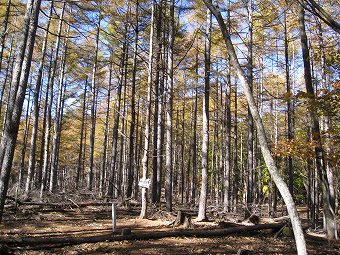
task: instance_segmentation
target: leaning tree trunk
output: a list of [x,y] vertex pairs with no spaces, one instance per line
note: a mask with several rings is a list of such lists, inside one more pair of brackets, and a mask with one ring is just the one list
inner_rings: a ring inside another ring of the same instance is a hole
[[[208,181],[208,161],[209,139],[209,107],[210,85],[210,57],[211,41],[211,37],[212,17],[210,9],[208,7],[206,15],[206,20],[205,45],[205,78],[204,76],[205,82],[204,94],[203,107],[203,127],[202,150],[202,179],[200,195],[199,204],[198,220],[202,221],[207,219],[206,212],[207,195]],[[211,0],[209,3],[211,4]]]
[[327,177],[327,172],[325,162],[324,151],[322,145],[320,132],[319,119],[315,111],[313,110],[312,101],[315,97],[311,74],[310,59],[308,47],[308,42],[306,33],[305,29],[305,25],[304,10],[302,6],[299,6],[299,25],[301,41],[303,61],[304,65],[304,72],[306,91],[310,97],[310,101],[309,112],[311,117],[312,127],[312,138],[316,145],[315,148],[315,153],[316,165],[321,184],[323,203],[323,207],[326,226],[324,226],[327,233],[327,237],[331,239],[336,239],[337,237],[336,217],[335,212],[335,198],[331,195],[330,188],[330,184]]
[[41,0],[29,0],[27,5],[21,37],[18,41],[19,43],[16,60],[15,67],[13,71],[13,75],[11,87],[11,97],[9,101],[7,110],[12,114],[7,114],[6,125],[4,128],[4,133],[1,141],[0,158],[0,221],[1,223],[5,201],[7,193],[10,175],[12,166],[15,147],[20,123],[20,119],[30,70],[37,26]]
[[[5,17],[4,17],[2,29],[0,37],[0,70],[1,72],[2,64],[3,54],[5,46],[5,43],[7,32],[8,23],[10,11],[11,5],[11,0],[7,0],[6,10],[5,13]],[[1,104],[0,107],[2,106]],[[3,88],[4,90],[4,87]]]
[[286,204],[294,232],[298,255],[307,254],[304,235],[294,201],[285,182],[284,182],[279,173],[274,160],[269,149],[264,127],[251,91],[251,87],[243,71],[239,62],[233,45],[230,36],[220,12],[207,0],[203,0],[207,7],[211,10],[218,22],[228,51],[230,55],[231,61],[235,69],[242,86],[257,129],[258,138],[261,148],[262,153],[268,169],[285,202]]

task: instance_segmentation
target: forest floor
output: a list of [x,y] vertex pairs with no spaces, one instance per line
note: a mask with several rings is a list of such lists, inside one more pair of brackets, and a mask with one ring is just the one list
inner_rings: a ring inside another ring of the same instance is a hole
[[[202,238],[194,236],[189,237],[177,236],[172,236],[161,238],[156,237],[140,239],[109,241],[101,240],[96,241],[95,237],[112,235],[111,205],[98,203],[77,204],[72,199],[63,203],[41,204],[28,203],[22,204],[15,210],[13,201],[6,205],[3,222],[0,226],[0,255],[5,254],[5,248],[9,254],[123,254],[237,254],[242,250],[246,254],[296,254],[294,237],[285,235],[274,236],[277,231],[264,230],[252,231],[247,231],[226,235]],[[171,223],[176,219],[176,211],[172,214],[155,207],[148,208],[149,219],[138,219],[140,207],[136,205],[130,207],[118,207],[117,214],[117,231],[115,235],[121,236],[120,230],[129,228],[134,236],[146,233],[150,234],[160,232],[167,232],[184,229],[183,226],[174,227]],[[193,212],[190,230],[195,231],[210,231],[221,228],[219,222],[240,222],[239,216],[223,214],[218,214],[213,210],[208,214],[209,222],[197,222]],[[339,243],[331,243],[326,241],[307,238],[307,244],[308,254],[317,254],[340,255],[340,248]],[[84,238],[86,239],[72,244],[67,242],[76,238]],[[271,223],[272,219],[261,218],[260,223]],[[51,243],[47,240],[58,240]],[[185,209],[190,213],[195,211]]]

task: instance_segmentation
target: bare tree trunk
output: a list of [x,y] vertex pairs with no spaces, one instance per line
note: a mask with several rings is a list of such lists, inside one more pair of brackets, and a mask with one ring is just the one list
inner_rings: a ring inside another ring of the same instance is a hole
[[[289,63],[288,50],[289,45],[288,44],[287,26],[286,17],[286,13],[284,13],[284,31],[285,39],[284,37],[285,53],[285,65],[286,87],[287,93],[289,97],[287,101],[287,137],[289,141],[293,140],[294,139],[293,130],[293,106],[292,101],[290,98],[292,94],[291,90],[290,81]],[[288,159],[288,175],[289,181],[288,183],[289,189],[294,199],[294,177],[293,160],[291,156],[289,155],[287,161]]]
[[[151,104],[152,104],[151,100],[152,86],[153,52],[154,23],[155,11],[155,2],[153,1],[151,9],[151,23],[149,39],[149,47],[148,70],[148,90],[147,103],[146,118],[144,138],[145,139],[144,144],[144,149],[142,161],[142,179],[146,181],[148,174],[148,156],[149,152],[150,132]],[[139,218],[143,219],[147,217],[147,189],[143,186],[141,195],[142,205],[141,212]]]
[[102,154],[100,170],[99,191],[101,194],[105,194],[105,181],[107,161],[107,151],[108,143],[109,123],[110,107],[111,97],[112,77],[112,68],[113,70],[112,64],[113,66],[112,59],[110,62],[109,75],[109,79],[107,87],[107,106],[105,118],[104,131],[104,138],[102,150]]
[[128,179],[127,194],[126,192],[127,197],[131,197],[133,189],[134,174],[135,168],[135,161],[134,156],[136,152],[134,150],[135,135],[136,117],[136,105],[135,101],[136,93],[136,84],[137,62],[138,49],[139,27],[138,29],[139,21],[139,0],[137,0],[136,3],[134,31],[135,35],[134,42],[134,49],[132,73],[131,96],[131,121],[129,139],[129,157],[127,171]]
[[247,101],[257,128],[258,139],[261,146],[262,153],[268,169],[286,204],[294,232],[298,255],[307,254],[305,240],[303,232],[294,201],[285,182],[282,179],[276,167],[275,162],[273,158],[269,149],[266,136],[264,127],[253,97],[251,91],[251,87],[245,76],[244,72],[241,67],[239,62],[233,45],[230,36],[220,12],[207,0],[203,0],[206,5],[213,13],[217,20],[224,38],[228,52],[229,52],[231,59],[233,65],[241,82]]
[[[315,153],[316,165],[321,183],[322,194],[323,200],[323,207],[326,226],[324,226],[327,233],[327,237],[331,239],[336,239],[337,237],[336,219],[335,210],[335,199],[332,195],[330,191],[330,187],[331,185],[327,177],[327,169],[326,171],[324,152],[321,141],[319,121],[317,114],[314,111],[310,105],[309,110],[311,118],[312,124],[312,139],[316,144],[315,149]],[[305,27],[304,11],[303,7],[299,5],[299,11],[298,15],[299,19],[299,25],[301,41],[303,59],[304,65],[304,72],[306,91],[310,96],[313,100],[315,97],[314,88],[313,88],[311,72],[310,61],[307,38]]]
[[167,78],[166,109],[166,169],[165,194],[166,204],[166,208],[168,211],[172,211],[172,179],[173,171],[172,158],[173,154],[172,141],[172,122],[173,100],[173,58],[174,36],[174,0],[170,0],[170,11],[169,34],[169,38],[168,57]]
[[[157,165],[157,202],[160,202],[163,177],[163,165],[164,159],[163,155],[164,145],[164,124],[165,120],[164,107],[164,96],[165,70],[165,62],[163,58],[162,65],[162,73],[160,78],[159,93],[159,97],[158,118],[157,135],[158,133],[157,142],[157,158],[158,156]],[[163,47],[163,53],[166,51],[165,47]]]
[[11,88],[11,97],[8,103],[8,112],[12,112],[7,117],[3,136],[1,140],[0,159],[1,170],[0,171],[0,223],[2,219],[3,210],[7,193],[14,153],[20,121],[21,114],[30,70],[37,26],[41,0],[29,0],[27,5],[21,37],[19,43],[16,60],[15,67],[13,71],[13,76]]
[[[52,143],[51,160],[51,169],[50,178],[49,189],[53,194],[56,190],[57,186],[59,152],[60,142],[61,131],[61,127],[63,112],[64,88],[66,64],[67,52],[67,38],[65,38],[64,43],[64,51],[63,56],[61,61],[60,72],[57,101],[56,102],[56,107],[54,121],[54,126]],[[67,30],[69,32],[69,25]],[[68,35],[68,32],[65,33]],[[64,5],[65,7],[65,2]]]
[[46,128],[45,134],[44,155],[43,174],[43,178],[41,186],[41,192],[40,196],[42,196],[43,191],[44,191],[47,184],[47,178],[50,161],[49,159],[50,155],[49,150],[50,139],[51,133],[50,134],[51,124],[51,114],[53,98],[53,90],[56,70],[59,53],[60,45],[60,41],[62,29],[64,13],[65,9],[66,2],[64,2],[61,12],[59,20],[58,30],[57,37],[55,44],[55,48],[53,52],[53,60],[50,77],[51,77],[49,81],[48,86],[50,90],[50,96],[47,109]]
[[160,76],[161,64],[162,42],[162,35],[161,31],[162,27],[162,8],[161,4],[158,4],[156,14],[157,15],[156,22],[156,32],[157,30],[156,37],[157,44],[156,51],[155,66],[156,71],[153,89],[154,101],[154,109],[153,114],[154,118],[153,125],[153,137],[152,168],[152,180],[151,195],[152,203],[156,203],[158,199],[157,198],[157,189],[158,161],[159,157],[158,156],[157,144],[158,134],[158,127],[159,107],[159,103],[160,99],[159,94],[159,86]]
[[197,88],[198,84],[198,55],[198,49],[196,49],[196,64],[195,62],[196,70],[196,77],[195,90],[194,107],[193,118],[192,141],[193,139],[192,146],[192,170],[191,191],[191,201],[194,205],[196,201],[196,194],[197,176],[196,178],[197,172],[197,123],[198,113],[197,115],[198,109],[198,92]]
[[[7,32],[7,30],[9,17],[11,5],[11,0],[7,0],[6,10],[5,12],[5,16],[3,21],[2,30],[0,36],[0,71],[1,73],[2,66],[3,54],[5,46],[5,42],[8,30]],[[0,105],[0,109],[2,107],[1,103]],[[3,89],[4,91],[4,86]]]
[[122,49],[122,53],[120,61],[120,73],[119,75],[118,86],[116,104],[114,116],[114,122],[112,138],[112,148],[110,164],[109,182],[108,187],[108,196],[112,197],[114,194],[114,185],[116,170],[117,149],[118,137],[119,122],[120,118],[121,104],[121,99],[123,84],[124,70],[125,56],[127,44],[127,24],[125,27],[124,36],[124,40]]
[[25,194],[28,195],[33,185],[33,179],[36,162],[36,148],[38,128],[39,114],[39,99],[42,82],[43,69],[45,60],[47,45],[48,35],[53,8],[53,2],[51,2],[50,12],[46,27],[46,31],[44,37],[41,54],[41,58],[38,69],[37,80],[34,93],[33,110],[33,124],[30,145],[30,150],[29,161],[28,172],[25,189]]
[[[253,188],[254,182],[253,178],[254,170],[254,126],[253,119],[248,105],[248,127],[247,150],[247,179],[246,183],[247,183],[246,201],[248,206],[253,200]],[[253,89],[253,4],[252,0],[248,0],[247,7],[248,15],[249,29],[248,34],[249,32],[249,41],[247,46],[248,50],[248,82],[250,85],[252,91]]]
[[30,115],[31,105],[31,101],[30,96],[31,98],[31,93],[29,93],[27,103],[27,105],[25,117],[25,125],[23,137],[21,152],[20,165],[19,175],[18,180],[17,193],[23,184],[23,181],[25,173],[25,157],[27,149],[27,142],[29,129],[30,123],[30,118],[31,120],[29,113]]
[[182,205],[184,203],[184,199],[185,181],[185,174],[184,172],[185,160],[184,156],[185,152],[185,97],[183,98],[182,107],[182,117],[181,128],[182,126],[181,135],[181,165],[180,170],[181,168],[181,179],[180,177],[181,182],[180,185],[181,201]]
[[[209,107],[210,85],[210,58],[211,44],[211,40],[212,16],[209,8],[207,9],[206,18],[205,45],[205,78],[204,76],[205,84],[204,92],[203,109],[203,127],[202,150],[202,179],[199,204],[198,220],[203,221],[207,219],[206,212],[207,195],[208,181],[208,165],[209,135]],[[207,1],[211,4],[210,0]]]
[[80,138],[79,145],[78,158],[77,165],[76,184],[76,189],[78,189],[79,188],[81,175],[84,170],[83,167],[83,147],[85,122],[86,108],[86,102],[88,81],[88,77],[86,74],[85,80],[83,96],[82,109],[82,117],[81,121]]
[[[4,80],[3,85],[0,96],[0,119],[2,118],[3,120],[1,132],[1,136],[2,135],[5,124],[6,117],[6,113],[3,119],[2,116],[2,112],[3,100],[6,88],[6,85],[8,81],[10,74],[13,70],[14,54],[13,52],[14,40],[12,36],[11,41],[10,48],[7,63]],[[8,97],[9,95],[11,93],[8,93]],[[10,88],[7,90],[10,91]],[[11,81],[8,82],[11,83]]]
[[98,51],[99,37],[100,29],[101,17],[101,13],[99,13],[97,28],[95,47],[94,61],[92,73],[91,90],[91,122],[90,143],[90,151],[89,160],[90,168],[89,177],[88,190],[92,190],[93,186],[94,166],[94,146],[95,136],[96,118],[95,114],[96,110],[96,95],[97,91],[96,86],[96,76],[98,61]]
[[[47,179],[47,175],[49,164],[49,149],[50,139],[51,117],[51,112],[53,97],[53,87],[51,82],[52,76],[53,64],[54,60],[52,55],[51,57],[49,67],[48,78],[45,96],[45,102],[44,113],[43,126],[42,133],[41,148],[40,154],[41,162],[39,166],[39,172],[41,171],[40,195],[41,198],[46,187]],[[53,56],[53,49],[52,54]]]
[[[231,154],[231,108],[231,82],[230,71],[231,73],[230,60],[228,56],[228,68],[226,89],[225,102],[225,123],[226,141],[225,158],[224,181],[224,211],[229,213],[230,209],[230,185],[231,163],[231,159],[232,161]],[[230,13],[230,11],[227,12]],[[230,16],[229,14],[228,17]]]
[[122,115],[121,127],[120,148],[120,154],[118,173],[118,180],[117,184],[120,183],[121,194],[124,198],[126,194],[126,186],[127,188],[125,173],[125,169],[124,165],[126,161],[126,157],[124,156],[126,153],[126,135],[124,135],[126,132],[125,128],[127,127],[125,113],[126,115],[126,102],[127,80],[127,72],[128,58],[129,44],[127,43],[126,51],[124,55],[125,59],[124,64],[124,69],[123,94],[123,104],[122,111],[121,115]]
[[233,140],[233,160],[232,177],[233,175],[232,198],[231,200],[233,204],[234,205],[230,205],[236,210],[238,202],[239,196],[238,198],[239,188],[239,183],[240,179],[239,175],[238,158],[238,108],[237,95],[238,91],[237,88],[237,84],[235,84],[234,89],[234,120],[233,131],[234,135]]

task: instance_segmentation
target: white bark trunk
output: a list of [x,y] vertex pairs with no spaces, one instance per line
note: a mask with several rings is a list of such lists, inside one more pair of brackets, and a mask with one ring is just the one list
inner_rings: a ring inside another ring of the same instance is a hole
[[207,0],[203,0],[207,7],[209,8],[216,18],[218,22],[226,44],[227,49],[230,55],[231,61],[235,69],[242,86],[252,115],[257,128],[258,137],[264,159],[268,169],[273,179],[285,202],[292,225],[296,242],[298,255],[307,254],[305,239],[294,201],[286,184],[281,177],[276,166],[273,158],[269,149],[265,133],[265,130],[254,99],[251,90],[250,86],[240,65],[228,31],[220,12]]

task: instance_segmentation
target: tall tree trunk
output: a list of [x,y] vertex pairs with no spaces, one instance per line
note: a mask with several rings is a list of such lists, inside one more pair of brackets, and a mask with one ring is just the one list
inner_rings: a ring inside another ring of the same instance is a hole
[[47,22],[41,54],[41,59],[39,65],[34,94],[33,105],[33,124],[31,136],[29,162],[27,179],[26,180],[25,193],[27,196],[33,185],[33,179],[36,162],[36,153],[37,135],[38,131],[39,111],[39,103],[40,91],[42,83],[43,69],[45,60],[47,45],[48,36],[50,24],[51,19],[53,10],[53,2],[51,2],[49,17]]
[[[0,96],[0,119],[2,119],[4,120],[2,124],[2,135],[4,127],[5,126],[6,114],[5,115],[3,119],[2,115],[3,101],[6,88],[6,85],[10,76],[10,73],[12,73],[13,69],[14,55],[13,50],[14,44],[14,40],[12,35],[10,46],[9,54],[8,58],[7,63],[4,80]],[[11,95],[10,94],[9,92],[7,96]],[[11,81],[8,82],[11,83]],[[10,91],[10,89],[7,90]],[[5,113],[7,113],[6,111]]]
[[[1,73],[2,66],[3,54],[5,46],[5,42],[6,40],[8,23],[11,5],[11,0],[7,0],[7,3],[5,12],[5,16],[3,21],[2,30],[0,36],[0,71]],[[2,89],[4,90],[4,86]],[[1,107],[2,107],[1,103],[0,106]]]
[[[157,135],[158,133],[157,142],[157,158],[158,156],[157,163],[157,198],[156,202],[160,203],[163,177],[163,165],[164,159],[163,155],[164,143],[164,124],[165,120],[164,109],[164,97],[165,69],[165,62],[163,58],[162,63],[162,73],[160,77],[159,92],[159,99],[158,116]],[[163,51],[166,51],[165,47],[163,47]]]
[[25,159],[27,148],[27,142],[29,130],[30,122],[31,116],[30,118],[31,102],[31,93],[29,93],[27,103],[27,105],[25,117],[25,125],[23,137],[21,152],[20,165],[19,175],[18,182],[17,193],[23,184],[23,181],[25,173]]
[[[142,161],[142,179],[146,181],[148,174],[148,156],[149,152],[150,132],[151,104],[152,104],[151,100],[152,86],[153,52],[154,23],[155,11],[155,2],[153,1],[151,9],[151,23],[149,39],[149,47],[148,70],[148,89],[147,104],[146,117],[144,141],[144,149]],[[141,220],[147,217],[147,189],[144,187],[142,187],[142,195],[141,193],[142,206],[140,216]]]
[[[284,13],[284,32],[285,60],[285,71],[286,85],[286,89],[288,97],[287,104],[287,137],[290,142],[294,139],[293,130],[293,102],[291,99],[292,92],[291,91],[290,79],[289,64],[288,47],[289,47],[288,43],[287,24],[286,17],[286,13]],[[290,192],[294,199],[294,175],[293,162],[293,158],[289,155],[287,160],[288,166],[288,176],[289,180],[288,184]]]
[[233,163],[232,174],[233,178],[232,195],[233,210],[237,211],[236,210],[238,203],[239,183],[240,179],[239,175],[238,158],[238,138],[239,140],[238,133],[238,104],[237,99],[238,95],[237,82],[234,87],[234,118],[233,131],[234,135],[233,140]]
[[114,185],[116,170],[117,149],[118,139],[118,133],[120,116],[121,106],[121,98],[123,85],[125,57],[127,45],[127,24],[125,27],[124,36],[124,40],[122,48],[122,53],[120,61],[120,72],[118,82],[118,86],[116,104],[114,115],[114,122],[112,138],[112,148],[110,164],[109,182],[108,187],[108,196],[112,197],[114,194]]
[[[228,63],[227,80],[225,98],[225,120],[226,144],[225,155],[224,178],[224,211],[229,213],[230,209],[230,185],[231,163],[231,110],[231,80],[230,71],[231,73],[230,60],[228,56]],[[230,13],[230,11],[227,12]]]
[[139,31],[139,0],[137,0],[136,3],[135,18],[134,31],[135,35],[134,42],[134,49],[132,73],[131,94],[131,121],[129,139],[129,157],[127,170],[128,172],[128,176],[127,197],[131,197],[133,188],[134,177],[135,165],[134,157],[135,153],[134,148],[135,135],[136,117],[136,105],[135,101],[136,93],[136,84],[137,62],[138,49]]
[[[247,192],[246,201],[248,206],[253,200],[253,188],[254,182],[253,178],[254,170],[254,126],[253,119],[248,105],[248,127],[247,150]],[[248,0],[247,9],[248,13],[249,31],[248,30],[249,35],[249,39],[247,47],[248,49],[248,82],[250,85],[252,91],[253,89],[253,0]]]
[[48,88],[50,89],[50,95],[47,108],[46,127],[45,136],[44,153],[43,174],[43,178],[41,186],[41,195],[40,193],[41,197],[44,191],[47,184],[47,179],[49,168],[50,162],[49,158],[50,158],[49,148],[51,132],[51,124],[52,126],[51,116],[53,97],[53,90],[55,77],[57,66],[58,59],[60,46],[60,42],[63,22],[63,19],[65,10],[66,2],[64,2],[61,12],[59,20],[58,31],[54,49],[53,52],[53,60],[50,77],[51,77],[48,84]]
[[173,154],[172,141],[172,122],[173,100],[173,58],[174,36],[174,0],[170,0],[170,11],[169,34],[169,38],[168,57],[167,76],[168,74],[167,81],[167,85],[166,102],[167,100],[166,109],[166,168],[165,192],[166,208],[168,211],[172,211],[172,179],[173,171],[172,158]]
[[37,26],[41,0],[29,0],[27,4],[23,27],[20,40],[18,40],[19,43],[15,65],[13,72],[13,76],[11,88],[11,97],[8,103],[8,111],[12,114],[8,114],[6,120],[6,125],[4,128],[4,133],[1,140],[0,159],[1,170],[0,171],[0,221],[1,223],[4,206],[8,188],[14,153],[20,121],[21,114],[30,70]]
[[80,184],[81,175],[84,170],[83,167],[83,151],[84,135],[86,108],[87,87],[88,85],[88,77],[86,74],[85,80],[83,96],[82,107],[82,116],[81,121],[80,138],[79,145],[78,158],[77,165],[76,184],[76,189],[78,189]]
[[[316,165],[321,184],[322,193],[323,201],[323,207],[326,226],[324,226],[327,233],[327,237],[331,239],[336,239],[337,237],[336,219],[335,210],[335,199],[332,195],[330,191],[330,184],[327,177],[327,172],[325,162],[324,151],[322,145],[321,139],[320,132],[319,120],[317,115],[313,109],[312,105],[308,108],[311,117],[312,127],[312,139],[316,144],[315,149],[315,153]],[[304,11],[303,7],[299,5],[299,11],[298,15],[299,19],[299,27],[301,40],[302,52],[304,67],[304,72],[306,91],[310,96],[310,103],[313,104],[312,100],[315,96],[312,80],[310,62],[310,58],[309,54],[307,37],[305,29],[305,24]]]
[[185,160],[184,156],[185,150],[185,97],[183,97],[182,108],[182,119],[181,128],[182,126],[181,135],[181,182],[180,186],[181,196],[181,202],[182,204],[184,203],[184,199],[185,181],[185,172],[184,174]]
[[230,55],[232,63],[236,71],[242,86],[250,109],[255,123],[257,128],[258,139],[261,146],[262,153],[268,169],[286,204],[294,232],[298,255],[307,254],[305,241],[303,232],[294,201],[292,197],[286,184],[280,176],[268,146],[267,140],[264,127],[253,97],[251,91],[251,87],[245,76],[244,72],[241,67],[239,62],[233,45],[230,36],[220,12],[207,0],[203,0],[204,2],[212,12],[216,18],[220,27],[224,39],[226,44],[227,49]]
[[153,89],[154,101],[154,109],[153,114],[154,118],[153,125],[153,137],[152,166],[152,180],[151,195],[152,203],[157,203],[157,189],[158,161],[159,157],[158,156],[157,144],[158,134],[158,128],[159,106],[159,100],[160,102],[159,94],[159,90],[160,72],[161,68],[162,38],[161,27],[162,29],[162,6],[158,3],[156,13],[157,16],[156,21],[156,39],[157,43],[156,52],[155,64],[156,68],[155,73],[155,77]]
[[191,192],[191,201],[194,205],[196,201],[196,197],[197,173],[197,128],[198,108],[198,88],[197,90],[199,76],[198,71],[198,49],[196,49],[196,59],[195,64],[196,72],[195,76],[196,76],[195,90],[194,107],[193,117],[192,142],[192,171]]
[[[204,78],[205,84],[204,90],[203,109],[203,127],[202,150],[202,179],[199,204],[198,220],[202,221],[207,219],[206,212],[207,195],[208,181],[208,166],[209,134],[209,108],[210,86],[210,62],[211,40],[212,16],[209,8],[207,8],[206,19],[205,44],[205,74]],[[208,0],[210,5],[212,3]]]
[[95,136],[96,118],[95,114],[96,110],[96,95],[97,91],[96,86],[96,77],[98,61],[98,49],[99,41],[100,29],[101,17],[101,13],[99,13],[97,27],[96,37],[95,48],[94,61],[92,73],[91,88],[91,120],[90,145],[90,149],[89,162],[90,166],[89,173],[89,177],[88,190],[92,190],[93,186],[94,166],[94,149]]
[[[52,141],[51,160],[51,169],[50,176],[49,189],[53,194],[57,188],[58,174],[58,170],[59,152],[60,144],[61,128],[63,112],[64,91],[65,79],[66,63],[68,43],[67,38],[65,38],[64,41],[64,50],[63,55],[61,61],[59,82],[55,113],[54,120],[53,137]],[[68,36],[69,27],[68,25],[66,36]],[[64,4],[63,10],[65,7],[65,2]]]
[[107,106],[105,118],[104,131],[104,138],[102,150],[102,154],[100,170],[99,191],[101,194],[105,194],[105,183],[107,160],[107,151],[108,143],[109,125],[110,105],[111,101],[111,97],[112,77],[113,65],[112,60],[110,60],[109,77],[109,79],[107,87]]

